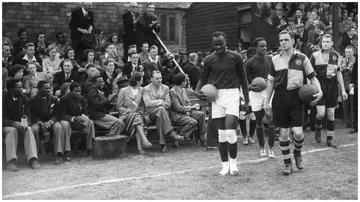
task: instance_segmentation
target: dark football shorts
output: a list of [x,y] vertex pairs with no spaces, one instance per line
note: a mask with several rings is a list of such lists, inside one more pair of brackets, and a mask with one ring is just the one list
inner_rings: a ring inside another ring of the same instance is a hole
[[327,108],[333,108],[337,106],[338,102],[338,92],[337,79],[338,78],[334,77],[330,79],[322,78],[318,78],[323,94],[322,98],[321,98],[317,104],[317,106],[324,106]]
[[276,89],[274,95],[272,102],[272,107],[274,124],[278,127],[282,128],[301,127],[303,126],[304,116],[304,103],[300,99],[298,92],[300,88],[292,90],[282,90]]

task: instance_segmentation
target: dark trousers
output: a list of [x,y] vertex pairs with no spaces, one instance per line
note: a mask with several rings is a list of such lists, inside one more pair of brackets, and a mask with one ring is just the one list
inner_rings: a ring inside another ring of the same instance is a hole
[[353,127],[356,131],[358,128],[357,129],[358,122],[357,118],[358,116],[358,89],[356,88],[354,88],[353,104],[354,119],[353,120]]
[[72,38],[72,48],[74,49],[75,55],[76,58],[81,61],[84,59],[84,50],[93,48],[93,47],[85,45],[80,39]]

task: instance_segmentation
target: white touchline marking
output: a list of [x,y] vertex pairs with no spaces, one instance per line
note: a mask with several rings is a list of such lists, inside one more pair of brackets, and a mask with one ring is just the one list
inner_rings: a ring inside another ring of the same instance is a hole
[[[175,174],[180,174],[195,171],[210,169],[221,167],[222,166],[209,166],[211,167],[207,167],[192,169],[184,170],[175,172],[171,172],[159,174],[148,176],[135,177],[121,178],[109,180],[107,180],[91,183],[85,183],[76,185],[59,187],[57,188],[42,190],[32,192],[14,193],[16,194],[7,195],[3,196],[3,199],[11,198],[15,197],[31,195],[48,192],[63,190],[67,189],[83,187],[88,186],[94,186],[102,184],[118,182],[141,179],[154,178],[170,175]],[[261,158],[259,159],[244,161],[237,163],[238,164],[257,163],[262,162],[267,160],[270,158]],[[316,149],[304,152],[301,153],[303,154],[307,154],[317,152],[325,151],[331,149],[333,149],[329,147],[326,148]],[[355,146],[357,144],[345,144],[347,145],[342,145],[338,146],[339,148]],[[280,157],[282,156],[277,156]]]

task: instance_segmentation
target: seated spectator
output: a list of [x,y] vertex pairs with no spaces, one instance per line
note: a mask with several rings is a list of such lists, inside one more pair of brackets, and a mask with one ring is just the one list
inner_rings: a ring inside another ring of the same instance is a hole
[[307,55],[310,54],[309,51],[308,51],[304,49],[308,49],[307,45],[308,41],[308,31],[304,29],[304,25],[301,23],[297,25],[296,24],[297,33],[296,31],[295,38],[295,49],[296,49],[303,53]]
[[141,47],[141,51],[139,55],[140,63],[143,64],[143,63],[149,56],[149,44],[147,42],[143,42],[143,43]]
[[34,42],[35,46],[35,55],[38,56],[43,59],[45,55],[49,55],[47,53],[47,49],[50,44],[47,40],[46,42],[46,37],[44,32],[41,32],[37,34],[36,37],[37,40]]
[[180,65],[179,63],[180,67],[183,67],[188,64],[189,61],[188,60],[187,54],[185,52],[184,55],[183,53],[180,61]]
[[[9,77],[8,76],[8,80],[12,79],[16,79],[20,81],[21,81],[22,85],[22,93],[27,96],[29,97],[31,93],[31,91],[30,84],[28,79],[24,79],[23,66],[19,65],[13,65],[15,66],[11,67],[8,73]],[[6,90],[8,90],[7,88]]]
[[[60,58],[62,58],[64,57],[66,52],[70,49],[72,49],[71,44],[68,42],[66,42],[66,34],[61,32],[58,32],[56,35],[56,39],[57,41],[53,44],[52,45],[56,46],[60,55]],[[75,56],[75,53],[74,54]]]
[[130,62],[126,63],[123,68],[123,75],[128,76],[126,77],[131,78],[133,72],[138,71],[140,67],[139,60],[139,54],[136,53],[136,52],[132,52],[129,54],[130,60]]
[[94,123],[102,128],[110,130],[109,135],[118,135],[122,134],[125,125],[123,121],[109,114],[110,110],[114,107],[111,103],[115,97],[115,93],[107,97],[103,91],[104,83],[104,79],[100,76],[95,76],[92,80],[93,84],[93,88],[88,92],[88,111],[91,119]]
[[244,64],[245,64],[248,58],[247,57],[247,50],[242,50],[240,53],[242,59]]
[[199,64],[198,61],[198,57],[196,53],[190,53],[189,56],[189,62],[183,69],[184,73],[189,77],[190,82],[190,86],[194,91],[196,88],[196,86],[199,80],[200,76],[200,67],[195,64]]
[[104,34],[103,30],[99,29],[95,29],[94,33],[95,35],[95,50],[100,52],[104,52],[105,50],[105,46],[107,42],[106,37]]
[[279,33],[284,30],[288,27],[288,25],[285,19],[283,18],[281,18],[280,21],[280,23],[277,27],[277,29],[278,33]]
[[[17,57],[13,63],[14,64],[19,64],[24,66],[29,62],[33,62],[36,64],[37,70],[37,71],[41,72],[42,70],[42,65],[41,67],[42,63],[43,65],[41,57],[35,56],[35,46],[33,43],[29,43],[25,45],[26,54],[23,56]],[[25,69],[24,72],[25,75],[27,75],[29,70]]]
[[104,55],[105,55],[105,59],[111,58],[116,62],[115,65],[116,63],[116,68],[123,68],[124,64],[124,62],[122,58],[118,55],[117,56],[116,49],[116,48],[114,44],[109,43],[109,44],[106,45],[106,51]]
[[3,43],[2,48],[2,67],[7,69],[8,71],[12,65],[12,62],[13,58],[11,54],[11,48],[9,44],[5,43]]
[[306,19],[308,19],[306,23],[305,24],[305,29],[309,31],[314,29],[317,23],[318,24],[319,24],[318,17],[317,13],[313,11],[314,12],[310,12],[310,16]]
[[164,137],[169,134],[174,141],[174,146],[179,147],[178,140],[183,140],[183,137],[176,134],[173,129],[167,110],[171,105],[171,101],[169,93],[169,88],[161,83],[162,77],[160,71],[156,70],[151,73],[151,83],[144,87],[143,92],[143,100],[145,104],[146,110],[145,116],[148,116],[151,122],[156,122],[156,127],[160,137],[159,142],[161,146],[161,151],[165,153],[167,149],[166,144]]
[[132,52],[134,52],[138,53],[137,48],[135,44],[133,44],[129,46],[128,49],[128,54],[127,61],[125,62],[130,62],[130,58],[129,54]]
[[107,91],[106,94],[108,95],[112,94],[113,90],[113,85],[117,85],[113,83],[115,82],[114,81],[117,76],[116,72],[114,71],[115,67],[115,62],[114,60],[110,58],[111,59],[106,59],[106,60],[104,64],[104,70],[105,70],[102,76],[104,80]]
[[34,97],[38,92],[38,87],[37,89],[38,83],[38,82],[45,79],[46,72],[37,72],[36,70],[36,66],[34,62],[30,62],[26,64],[29,71],[29,74],[26,76],[24,76],[24,80],[28,80],[30,87],[30,98]]
[[36,137],[40,137],[40,131],[44,137],[42,138],[46,138],[44,135],[48,132],[52,132],[53,134],[54,150],[56,158],[55,161],[55,165],[60,165],[63,161],[63,159],[70,160],[69,156],[70,148],[70,142],[65,141],[66,138],[70,139],[71,133],[71,127],[67,124],[62,125],[58,119],[57,115],[58,102],[58,98],[51,95],[51,91],[49,82],[44,81],[39,81],[37,87],[40,91],[30,101],[30,108],[32,121],[32,125],[31,127],[34,131]]
[[95,60],[95,51],[92,49],[87,49],[84,51],[85,59],[81,66],[85,68],[86,69],[88,65],[92,64],[97,65],[99,65],[99,61]]
[[161,72],[162,76],[162,83],[166,85],[170,88],[172,88],[173,84],[172,83],[173,77],[180,72],[178,68],[177,68],[172,60],[172,56],[165,56],[164,59],[163,67]]
[[304,15],[302,10],[299,8],[296,10],[295,16],[296,14],[295,23],[296,25],[301,24],[299,23],[305,24],[305,23],[307,20]]
[[28,33],[26,29],[25,28],[21,28],[17,33],[18,38],[19,36],[19,41],[17,41],[13,44],[14,52],[14,57],[20,57],[20,56],[25,54],[26,48],[26,44],[28,44]]
[[56,46],[49,46],[46,51],[47,57],[43,59],[42,67],[44,72],[48,72],[52,74],[53,75],[56,73],[61,71],[60,63],[61,63],[63,59],[60,59],[60,54],[59,54]]
[[22,84],[20,80],[13,78],[7,81],[6,85],[8,92],[4,94],[2,104],[3,102],[3,133],[5,137],[7,169],[11,171],[18,171],[17,162],[17,147],[19,135],[24,138],[24,147],[26,160],[30,164],[33,169],[39,169],[40,165],[38,161],[38,157],[36,141],[33,131],[29,125],[31,121],[29,101],[27,97],[22,94]]
[[288,18],[288,25],[285,30],[295,33],[296,33],[296,28],[295,19],[293,17],[289,17],[291,18]]
[[8,70],[7,69],[3,67],[2,70],[2,89],[4,94],[5,90],[6,82],[8,79],[7,80],[8,76]]
[[54,79],[52,74],[45,74],[45,81],[49,83],[50,84],[51,94],[58,97],[59,98],[60,98],[59,95],[54,93],[54,88],[53,79]]
[[[70,92],[61,98],[58,110],[59,110],[59,115],[62,125],[70,125],[72,131],[76,130],[84,132],[87,135],[86,140],[86,144],[87,152],[88,156],[92,154],[92,140],[95,136],[94,122],[88,118],[88,114],[87,107],[85,99],[81,94],[81,86],[75,82],[70,84]],[[65,142],[70,142],[70,136],[65,136]]]
[[326,26],[323,31],[324,31],[324,34],[328,34],[332,35],[332,27],[330,26]]
[[[110,36],[109,41],[110,43],[114,44],[115,48],[115,54],[117,58],[121,58],[122,60],[122,65],[124,62],[124,45],[121,41],[120,43],[119,34],[115,33],[114,33]],[[121,67],[121,64],[120,65]]]
[[78,73],[73,69],[73,64],[70,59],[65,59],[65,60],[61,62],[60,67],[61,67],[61,71],[56,73],[54,76],[54,83],[53,81],[55,94],[57,96],[61,95],[60,89],[63,84],[67,82],[71,83],[74,82],[79,82],[80,80]]
[[75,58],[75,53],[74,49],[70,48],[65,52],[64,60],[65,59],[70,59],[72,62],[73,66],[73,70],[78,72],[81,76],[82,75],[86,73],[86,68],[79,65],[80,61],[79,63]]
[[158,55],[158,49],[156,45],[154,45],[150,47],[149,58],[145,59],[144,63],[142,64],[144,68],[144,86],[148,85],[151,81],[150,80],[152,76],[151,75],[154,70],[162,71],[162,60]]
[[180,73],[174,76],[173,82],[174,86],[169,92],[171,100],[171,106],[169,109],[170,119],[173,125],[183,126],[179,134],[179,135],[183,137],[188,140],[195,130],[197,130],[198,136],[204,139],[206,131],[205,120],[205,113],[201,111],[196,111],[200,109],[200,104],[191,105],[189,100],[185,89],[187,85],[186,75]]
[[147,148],[152,147],[152,144],[149,142],[144,133],[144,122],[143,118],[144,114],[143,92],[143,88],[141,87],[143,79],[142,75],[139,73],[135,73],[130,80],[130,86],[125,87],[121,89],[118,97],[117,104],[117,109],[119,113],[120,119],[123,119],[125,124],[125,134],[131,138],[131,137],[135,136],[137,141],[138,150],[140,154],[144,154],[145,152],[142,147]]
[[90,64],[88,65],[87,66],[87,71],[86,75],[83,76],[80,80],[81,83],[83,83],[82,92],[83,96],[87,97],[88,92],[93,88],[93,84],[91,80],[96,76],[100,76],[101,75],[99,70],[95,65],[91,64]]

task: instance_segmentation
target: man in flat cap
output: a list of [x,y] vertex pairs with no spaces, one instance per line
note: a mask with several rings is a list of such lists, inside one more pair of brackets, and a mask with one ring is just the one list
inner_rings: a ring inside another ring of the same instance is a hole
[[198,137],[204,138],[204,135],[206,131],[205,124],[205,113],[201,111],[197,111],[201,108],[199,104],[191,105],[186,93],[185,88],[187,84],[187,80],[185,74],[180,73],[175,75],[172,82],[175,86],[169,91],[170,97],[172,103],[169,109],[170,118],[173,125],[178,125],[183,127],[180,132],[179,135],[184,137],[185,139],[189,139],[193,132],[197,129]]

